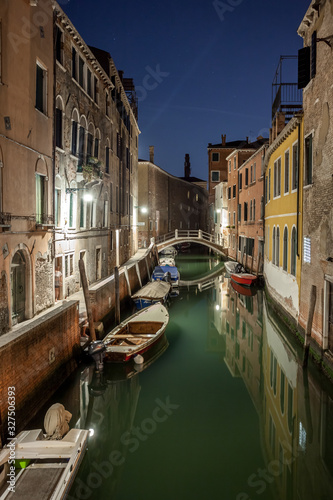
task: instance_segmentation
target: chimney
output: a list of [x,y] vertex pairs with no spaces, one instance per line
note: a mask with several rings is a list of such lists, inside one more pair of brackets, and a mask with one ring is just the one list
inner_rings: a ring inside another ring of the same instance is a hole
[[225,146],[226,142],[226,133],[225,135],[221,135],[222,141],[222,146]]
[[149,146],[149,156],[150,160],[148,160],[152,163],[154,163],[154,146]]
[[247,145],[249,142],[249,137],[247,135],[246,140]]
[[189,154],[185,154],[184,170],[184,174],[185,178],[189,178],[191,174],[190,159],[190,158]]

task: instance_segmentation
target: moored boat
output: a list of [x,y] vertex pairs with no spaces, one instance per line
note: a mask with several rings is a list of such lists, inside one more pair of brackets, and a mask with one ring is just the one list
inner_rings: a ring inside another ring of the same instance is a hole
[[125,320],[108,334],[104,339],[104,343],[106,348],[104,360],[112,362],[126,362],[135,357],[144,353],[154,345],[161,337],[164,333],[169,320],[169,315],[167,309],[161,303],[157,303],[139,311],[129,318]]
[[3,470],[0,475],[0,496],[2,500],[13,498],[32,498],[40,500],[60,500],[66,497],[84,455],[86,449],[89,431],[78,429],[72,429],[60,440],[47,440],[41,429],[22,431],[0,451],[0,466],[4,466]]
[[253,274],[249,273],[233,273],[232,272],[231,277],[232,280],[240,285],[246,286],[250,286],[254,284],[257,280],[257,276]]
[[171,266],[176,266],[174,258],[171,256],[161,256],[159,259],[159,265],[162,266],[167,266],[165,265]]
[[241,264],[240,264],[236,261],[225,261],[224,264],[225,270],[230,274],[234,273],[245,272],[245,270]]
[[131,297],[134,302],[136,306],[139,310],[147,307],[158,302],[165,302],[170,291],[171,284],[165,281],[154,281],[148,283],[135,293]]
[[175,257],[177,254],[177,250],[172,246],[170,246],[163,249],[162,249],[160,253],[163,255],[166,255]]
[[179,274],[177,267],[173,266],[169,266],[167,265],[165,266],[156,266],[154,270],[152,275],[152,279],[153,281],[162,280],[166,281],[170,280],[171,285],[174,286],[178,286],[180,277]]

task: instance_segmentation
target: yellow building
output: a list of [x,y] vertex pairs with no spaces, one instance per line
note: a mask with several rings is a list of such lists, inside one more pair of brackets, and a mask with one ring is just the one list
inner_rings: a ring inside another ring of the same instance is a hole
[[301,244],[302,222],[302,203],[303,169],[298,167],[303,165],[303,113],[298,113],[287,124],[268,148],[265,159],[265,251],[264,274],[269,293],[297,320],[299,312],[300,283],[302,250]]

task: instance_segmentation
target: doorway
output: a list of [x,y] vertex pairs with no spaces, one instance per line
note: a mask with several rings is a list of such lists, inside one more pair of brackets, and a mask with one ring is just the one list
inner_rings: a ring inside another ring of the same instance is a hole
[[20,250],[15,253],[11,266],[11,284],[12,306],[12,324],[14,325],[23,321],[26,319],[26,310],[25,312],[26,304],[26,264],[25,259],[23,254]]

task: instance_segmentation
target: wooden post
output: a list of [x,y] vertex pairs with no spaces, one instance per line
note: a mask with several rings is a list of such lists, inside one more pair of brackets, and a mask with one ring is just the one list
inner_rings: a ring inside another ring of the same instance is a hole
[[88,318],[89,328],[91,340],[96,341],[96,337],[93,318],[91,306],[90,301],[88,285],[87,279],[85,271],[85,267],[83,259],[79,259],[79,267],[81,279],[84,295],[87,313]]
[[253,263],[254,255],[254,251],[252,251],[251,267],[251,273],[253,273]]
[[120,299],[119,280],[119,271],[118,267],[115,267],[114,270],[115,290],[115,322],[117,326],[120,322]]
[[258,276],[261,272],[261,261],[262,255],[263,254],[259,253],[258,262],[257,274]]
[[156,259],[156,266],[160,265],[159,264],[159,259],[157,246],[155,244],[154,249],[154,251]]
[[303,368],[307,367],[310,344],[312,325],[315,307],[316,301],[316,286],[312,285],[311,289],[310,298],[310,305],[309,309],[307,325],[305,334],[304,345]]

